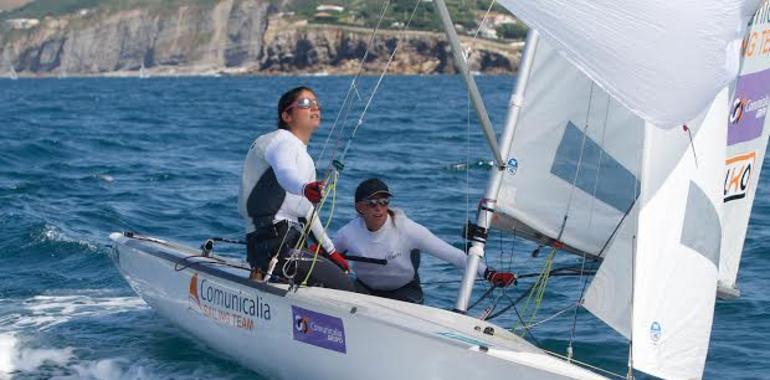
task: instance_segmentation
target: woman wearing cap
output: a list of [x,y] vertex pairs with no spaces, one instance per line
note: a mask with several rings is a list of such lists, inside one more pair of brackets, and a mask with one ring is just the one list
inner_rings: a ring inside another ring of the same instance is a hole
[[[383,297],[418,303],[423,303],[423,296],[417,271],[419,256],[414,253],[426,252],[436,257],[453,264],[458,268],[464,269],[467,256],[463,251],[452,246],[434,235],[425,227],[411,220],[401,210],[388,208],[392,196],[386,184],[379,179],[373,178],[361,182],[355,191],[355,208],[359,215],[339,230],[335,236],[335,247],[349,256],[358,256],[352,265],[357,276],[356,287],[358,291]],[[516,280],[514,273],[494,271],[483,263],[479,263],[478,273],[496,286],[508,286]]]
[[[314,163],[307,151],[307,146],[314,131],[319,127],[321,120],[321,109],[315,93],[307,87],[297,87],[283,94],[279,100],[277,109],[278,129],[258,137],[251,145],[244,162],[239,197],[240,211],[246,222],[247,232],[247,260],[252,268],[252,278],[259,280],[266,271],[272,257],[278,255],[278,264],[273,271],[280,276],[283,262],[300,238],[303,222],[311,220],[315,203],[321,201],[323,188],[322,182],[316,181],[316,172]],[[325,232],[319,218],[314,217],[311,226],[313,234],[327,252],[332,252],[326,257],[345,271],[349,269],[346,261],[336,250],[334,245]],[[322,265],[313,269],[314,277],[330,271],[324,264],[329,262],[322,260]],[[346,288],[345,284],[338,286],[327,284],[329,286]],[[331,273],[332,277],[340,278],[337,274]]]

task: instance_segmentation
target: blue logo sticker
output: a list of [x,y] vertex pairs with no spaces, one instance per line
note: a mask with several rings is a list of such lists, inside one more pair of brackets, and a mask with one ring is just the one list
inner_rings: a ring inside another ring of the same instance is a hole
[[292,306],[293,322],[293,336],[294,340],[342,353],[346,353],[345,335],[344,330],[343,321],[339,318],[305,309],[296,306]]
[[653,342],[653,343],[657,343],[661,337],[662,333],[662,329],[660,324],[656,321],[651,324],[650,331],[650,337]]
[[510,175],[514,175],[517,173],[519,165],[518,160],[514,158],[512,158],[508,160],[507,165],[507,170]]

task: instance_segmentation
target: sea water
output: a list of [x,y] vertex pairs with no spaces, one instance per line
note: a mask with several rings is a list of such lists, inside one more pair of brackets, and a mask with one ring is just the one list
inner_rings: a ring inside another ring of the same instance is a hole
[[[134,294],[107,257],[110,231],[135,231],[196,246],[211,236],[242,238],[243,224],[237,210],[237,196],[242,160],[252,139],[275,128],[277,98],[292,86],[307,85],[316,89],[323,106],[323,124],[309,147],[322,175],[332,154],[338,159],[350,140],[331,221],[332,232],[353,217],[353,191],[358,182],[374,175],[387,181],[394,195],[393,204],[452,244],[462,246],[460,232],[464,219],[473,218],[485,185],[491,157],[459,78],[450,76],[413,77],[389,76],[384,80],[354,137],[350,138],[376,78],[364,78],[349,112],[342,112],[331,138],[327,140],[352,78],[343,77],[152,78],[0,80],[0,378],[179,379],[208,378],[244,379],[258,376],[193,338],[160,317]],[[770,263],[767,253],[770,244],[770,188],[765,174],[761,182],[748,233],[739,281],[743,296],[734,302],[718,302],[705,377],[739,379],[770,377],[770,366],[765,355],[770,351]],[[578,312],[574,346],[575,358],[625,374],[628,342],[587,312]],[[451,309],[462,274],[451,266],[424,254],[421,275],[428,305]],[[539,271],[545,255],[532,259],[532,244],[493,233],[487,260],[497,268],[526,273]],[[557,277],[550,281],[542,307],[534,320],[542,320],[574,304],[582,287],[579,277]],[[515,77],[477,77],[494,126],[501,126]],[[559,353],[565,353],[575,315],[570,310],[531,330],[538,344]],[[499,292],[470,312],[477,316],[497,298],[501,307],[533,283],[531,277],[503,294]],[[242,247],[218,245],[216,251],[234,258],[243,258]],[[512,327],[518,319],[510,313],[494,320],[503,327]],[[577,258],[565,254],[556,260],[577,263]],[[479,284],[474,300],[484,288]]]

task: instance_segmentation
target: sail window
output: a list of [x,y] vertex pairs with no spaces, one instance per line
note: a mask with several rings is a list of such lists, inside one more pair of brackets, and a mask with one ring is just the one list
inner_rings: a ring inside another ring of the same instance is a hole
[[695,184],[691,181],[688,193],[684,222],[681,235],[680,243],[696,251],[710,261],[718,268],[722,234],[721,227],[720,218],[708,196]]
[[616,160],[598,144],[580,130],[575,124],[569,121],[556,153],[551,169],[551,173],[570,184],[574,182],[576,187],[593,196],[597,199],[622,213],[626,212],[638,195],[639,183],[635,175]]

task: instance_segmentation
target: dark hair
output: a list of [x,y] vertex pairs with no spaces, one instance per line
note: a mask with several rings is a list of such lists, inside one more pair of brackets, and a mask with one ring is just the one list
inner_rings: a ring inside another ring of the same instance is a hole
[[301,86],[292,89],[286,92],[280,97],[277,108],[277,129],[283,129],[288,130],[289,126],[283,121],[282,114],[292,103],[296,101],[299,96],[303,91],[307,91],[313,93],[315,96],[315,92],[311,89],[305,86]]

